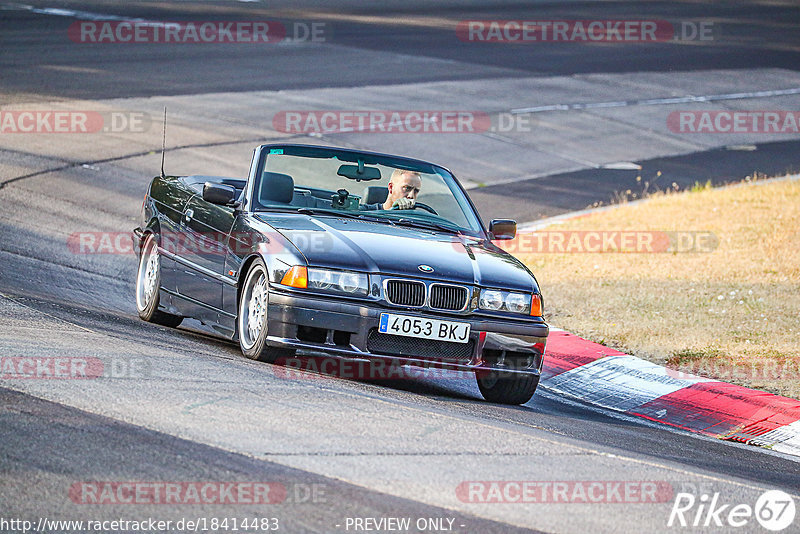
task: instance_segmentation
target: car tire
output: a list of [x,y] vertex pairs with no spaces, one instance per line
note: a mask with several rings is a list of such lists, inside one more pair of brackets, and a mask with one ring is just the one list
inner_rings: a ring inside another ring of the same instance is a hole
[[511,374],[498,371],[477,371],[476,376],[479,389],[484,399],[490,402],[502,404],[518,405],[527,403],[533,396],[538,386],[540,376],[527,374]]
[[160,296],[160,256],[158,252],[157,240],[153,234],[148,234],[142,246],[136,281],[136,304],[139,317],[145,321],[173,328],[181,324],[183,317],[167,313],[158,309]]
[[254,261],[245,277],[239,297],[239,301],[237,317],[237,330],[241,352],[248,358],[259,361],[271,363],[281,357],[292,357],[296,350],[267,346],[268,328],[268,297],[269,289],[268,274],[264,262],[259,258]]

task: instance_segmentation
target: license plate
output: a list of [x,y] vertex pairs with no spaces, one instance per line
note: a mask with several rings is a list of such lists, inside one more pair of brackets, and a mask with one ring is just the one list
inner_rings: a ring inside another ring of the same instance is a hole
[[381,313],[378,332],[389,334],[460,343],[467,343],[469,339],[470,327],[469,323],[453,321],[448,321],[385,313]]

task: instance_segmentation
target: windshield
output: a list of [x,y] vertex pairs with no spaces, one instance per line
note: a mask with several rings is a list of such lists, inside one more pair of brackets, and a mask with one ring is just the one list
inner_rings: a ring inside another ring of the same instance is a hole
[[286,210],[361,217],[378,220],[385,223],[424,227],[430,229],[482,235],[483,231],[477,215],[452,175],[441,167],[408,159],[315,147],[288,146],[279,148],[264,148],[253,189],[253,211]]

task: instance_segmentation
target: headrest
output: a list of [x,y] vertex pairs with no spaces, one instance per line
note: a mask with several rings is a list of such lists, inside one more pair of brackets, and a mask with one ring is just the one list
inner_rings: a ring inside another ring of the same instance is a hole
[[262,203],[267,202],[273,202],[289,204],[292,200],[294,192],[294,181],[292,177],[286,174],[265,171],[262,175],[259,198]]
[[362,203],[367,204],[384,203],[388,196],[389,192],[388,187],[380,186],[367,186],[364,191]]

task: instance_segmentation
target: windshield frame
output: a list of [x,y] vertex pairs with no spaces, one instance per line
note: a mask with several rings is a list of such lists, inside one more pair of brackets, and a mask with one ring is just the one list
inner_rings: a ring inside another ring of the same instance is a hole
[[[266,207],[260,208],[254,198],[255,193],[258,189],[260,180],[268,158],[272,150],[281,150],[283,154],[301,157],[319,157],[322,153],[327,157],[335,155],[342,162],[355,163],[362,158],[366,164],[377,164],[399,168],[407,168],[421,171],[426,173],[439,175],[450,190],[468,220],[472,218],[478,231],[464,227],[443,218],[444,225],[450,224],[462,234],[484,239],[488,239],[488,233],[478,212],[466,191],[452,172],[443,166],[420,160],[395,155],[325,146],[298,144],[265,144],[256,148],[252,161],[258,164],[252,166],[245,193],[247,200],[246,210],[251,213],[268,212],[272,209],[283,212],[294,211],[294,206],[275,208]],[[346,210],[331,209],[330,216],[336,216]],[[387,224],[395,223],[396,219],[390,216],[386,218]],[[365,211],[369,215],[377,215],[377,212]],[[302,213],[302,207],[297,205],[296,210]],[[459,193],[462,197],[463,203],[458,198]],[[423,218],[419,219],[424,223]]]

